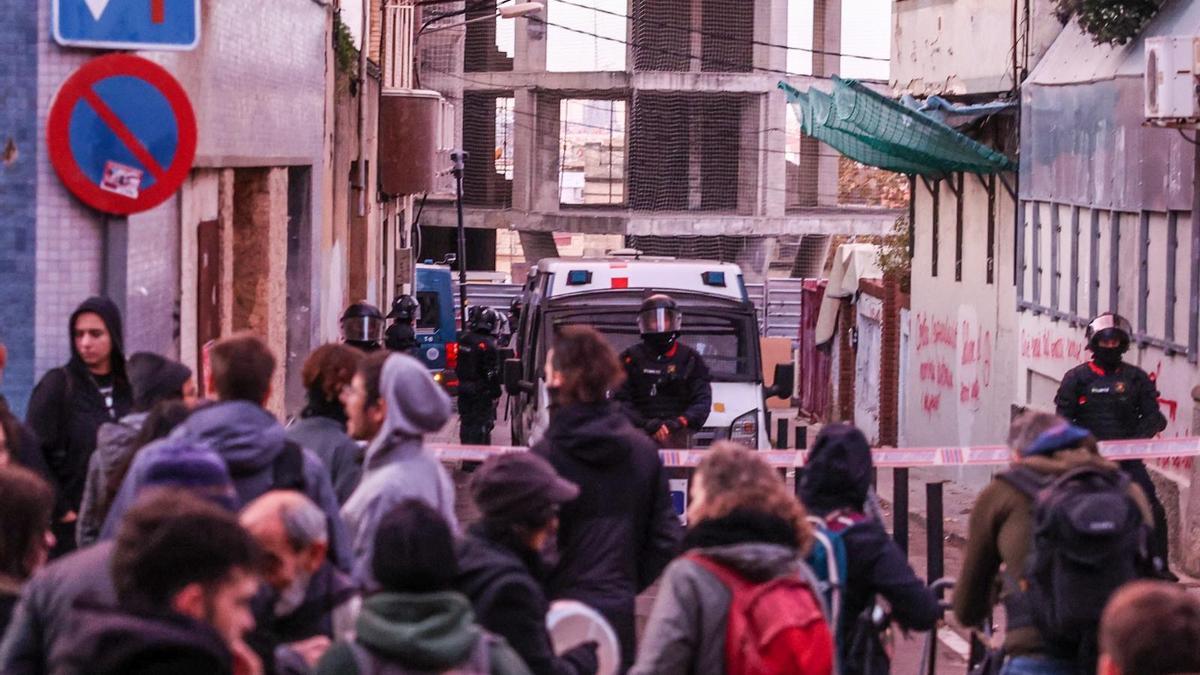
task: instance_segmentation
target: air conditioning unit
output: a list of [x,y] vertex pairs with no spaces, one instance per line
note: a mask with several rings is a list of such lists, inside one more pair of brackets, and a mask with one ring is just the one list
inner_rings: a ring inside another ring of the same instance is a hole
[[1161,123],[1180,122],[1192,122],[1200,120],[1200,96],[1198,90],[1200,71],[1200,37],[1184,36],[1146,38],[1145,49],[1144,108],[1145,116],[1148,120]]

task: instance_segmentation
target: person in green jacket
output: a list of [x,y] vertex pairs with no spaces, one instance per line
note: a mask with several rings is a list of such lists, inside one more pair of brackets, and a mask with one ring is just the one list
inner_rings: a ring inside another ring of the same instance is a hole
[[374,536],[372,571],[381,589],[365,599],[356,626],[356,639],[352,642],[339,642],[328,650],[316,667],[316,675],[370,675],[378,673],[411,671],[454,672],[476,675],[530,675],[530,671],[503,638],[486,632],[476,623],[469,599],[452,589],[458,570],[453,539],[449,526],[437,511],[417,499],[407,499],[381,519]]

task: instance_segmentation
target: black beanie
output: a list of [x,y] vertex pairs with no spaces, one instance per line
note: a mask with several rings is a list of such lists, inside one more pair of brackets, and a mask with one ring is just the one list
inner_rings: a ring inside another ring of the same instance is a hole
[[428,593],[449,589],[458,573],[458,567],[453,535],[449,526],[439,512],[420,499],[406,499],[380,519],[374,538],[373,558],[371,566],[376,580],[385,591],[407,593]]
[[130,381],[134,399],[134,409],[138,411],[147,411],[160,401],[181,397],[183,386],[192,376],[192,372],[187,366],[150,352],[140,352],[132,355],[127,359],[126,371]]

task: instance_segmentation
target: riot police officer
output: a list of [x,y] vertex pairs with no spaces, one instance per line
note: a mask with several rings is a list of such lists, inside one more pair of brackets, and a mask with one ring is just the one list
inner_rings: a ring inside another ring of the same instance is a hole
[[710,373],[703,359],[695,350],[679,341],[683,317],[674,299],[665,294],[656,294],[645,298],[638,315],[638,326],[642,341],[625,350],[620,356],[628,378],[614,396],[622,404],[634,425],[642,429],[664,447],[683,448],[689,445],[693,433],[702,427],[710,412],[712,401]]
[[[1096,317],[1086,328],[1087,347],[1092,353],[1092,360],[1066,372],[1055,399],[1057,414],[1074,424],[1087,429],[1099,440],[1143,439],[1153,437],[1167,426],[1167,422],[1158,405],[1159,393],[1153,380],[1146,372],[1122,359],[1130,347],[1132,332],[1131,323],[1116,313],[1105,313]],[[1154,521],[1151,549],[1157,569],[1165,576],[1170,577],[1166,515],[1144,462],[1136,459],[1118,462],[1133,482],[1139,485],[1151,503]]]
[[418,345],[414,325],[419,312],[419,304],[411,295],[400,295],[394,299],[391,309],[386,318],[394,320],[392,324],[386,330],[384,342],[387,350],[415,355]]
[[384,316],[375,305],[362,301],[350,305],[343,314],[340,321],[343,339],[344,343],[358,348],[366,352],[376,351],[381,347],[384,325]]
[[460,441],[464,444],[489,445],[496,415],[496,402],[501,395],[499,363],[496,339],[502,319],[496,310],[483,306],[470,308],[467,331],[460,335],[458,342],[457,374],[459,379],[458,396],[458,410],[460,418]]

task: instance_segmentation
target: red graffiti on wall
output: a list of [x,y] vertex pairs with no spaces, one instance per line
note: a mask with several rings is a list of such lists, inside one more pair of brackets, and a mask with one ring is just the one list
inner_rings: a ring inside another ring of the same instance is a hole
[[1020,340],[1022,357],[1033,360],[1061,360],[1082,361],[1085,344],[1081,341],[1064,337],[1054,338],[1048,329],[1039,334],[1032,335],[1022,330]]
[[919,380],[923,382],[927,382],[931,383],[938,388],[949,389],[953,389],[954,385],[954,379],[953,374],[947,362],[939,360],[922,361],[919,365]]
[[929,347],[941,345],[957,350],[958,342],[957,326],[952,320],[946,319],[931,318],[922,312],[916,315],[917,329],[917,341],[916,350],[921,351]]
[[922,396],[922,410],[928,415],[932,415],[940,410],[941,400],[941,394],[931,394],[927,393]]

